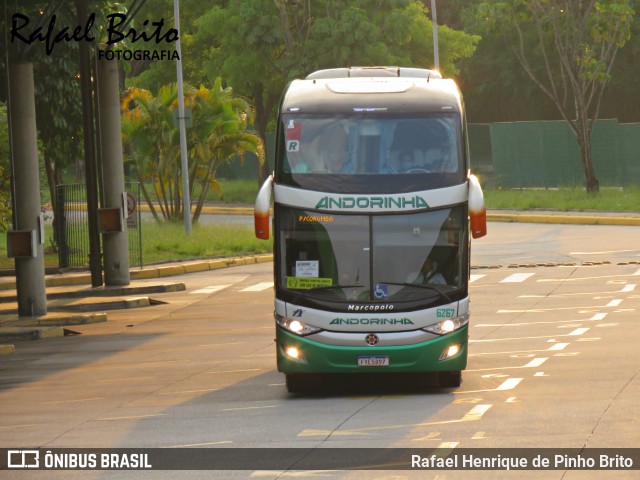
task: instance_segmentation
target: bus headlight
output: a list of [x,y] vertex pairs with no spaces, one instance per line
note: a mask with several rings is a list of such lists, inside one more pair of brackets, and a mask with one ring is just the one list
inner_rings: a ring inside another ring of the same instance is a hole
[[291,359],[297,361],[301,363],[307,363],[306,359],[302,353],[297,347],[291,346],[289,347],[285,347],[283,350],[286,356],[287,356]]
[[469,319],[469,315],[468,313],[461,316],[452,318],[445,319],[439,322],[426,327],[422,330],[439,335],[444,335],[455,331],[461,328],[468,323]]
[[292,319],[281,316],[276,313],[275,318],[277,324],[286,330],[297,335],[302,336],[306,336],[320,331],[322,329],[306,324],[298,319]]

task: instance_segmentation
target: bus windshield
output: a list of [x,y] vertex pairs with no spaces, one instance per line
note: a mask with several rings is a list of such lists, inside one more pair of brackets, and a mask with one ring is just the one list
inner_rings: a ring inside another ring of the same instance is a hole
[[288,207],[279,206],[277,215],[279,234],[277,274],[279,288],[292,291],[310,300],[383,302],[418,301],[445,303],[454,300],[449,296],[466,285],[468,263],[466,259],[465,208],[460,206],[432,211],[392,215],[370,215],[328,214]]
[[[459,114],[451,113],[431,113],[417,118],[409,117],[396,118],[384,116],[288,114],[282,116],[280,131],[280,183],[317,190],[340,191],[345,182],[336,182],[336,176],[348,175],[350,188],[365,194],[368,185],[377,192],[389,192],[416,188],[407,179],[416,175],[423,187],[432,188],[464,182],[465,167]],[[338,190],[326,187],[337,183]]]

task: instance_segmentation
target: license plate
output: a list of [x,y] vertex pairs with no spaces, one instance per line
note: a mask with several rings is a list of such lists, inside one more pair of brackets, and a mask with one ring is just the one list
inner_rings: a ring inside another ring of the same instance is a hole
[[377,366],[389,366],[389,357],[385,355],[375,355],[371,356],[358,356],[358,366],[374,367]]

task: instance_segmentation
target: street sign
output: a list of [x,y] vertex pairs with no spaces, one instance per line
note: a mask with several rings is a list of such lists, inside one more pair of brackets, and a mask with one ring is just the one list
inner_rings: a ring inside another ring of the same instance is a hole
[[127,228],[137,228],[137,201],[135,195],[129,192],[126,193],[127,204],[126,205],[128,217],[127,218]]
[[[192,109],[188,107],[184,109],[185,128],[191,128],[193,123],[193,116]],[[179,112],[177,108],[173,110],[173,128],[179,128]]]

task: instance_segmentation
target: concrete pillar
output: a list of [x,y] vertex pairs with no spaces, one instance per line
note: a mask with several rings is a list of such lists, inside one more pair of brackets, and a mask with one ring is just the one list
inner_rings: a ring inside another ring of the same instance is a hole
[[[104,208],[117,208],[126,209],[127,205],[123,201],[123,194],[125,190],[123,157],[121,131],[120,100],[117,64],[116,60],[99,59],[97,68],[100,142],[102,165],[104,201]],[[122,219],[124,226],[124,231],[112,232],[103,234],[103,262],[105,285],[110,286],[130,285],[128,241],[128,234],[125,219]]]
[[[14,170],[15,197],[14,202],[16,224],[15,230],[33,231],[38,239],[39,235],[41,206],[38,159],[37,154],[37,135],[34,90],[33,65],[29,63],[11,63],[9,67],[9,104],[11,119],[12,159]],[[41,316],[47,314],[44,260],[43,246],[37,239],[35,257],[15,258],[16,278],[19,316]]]

